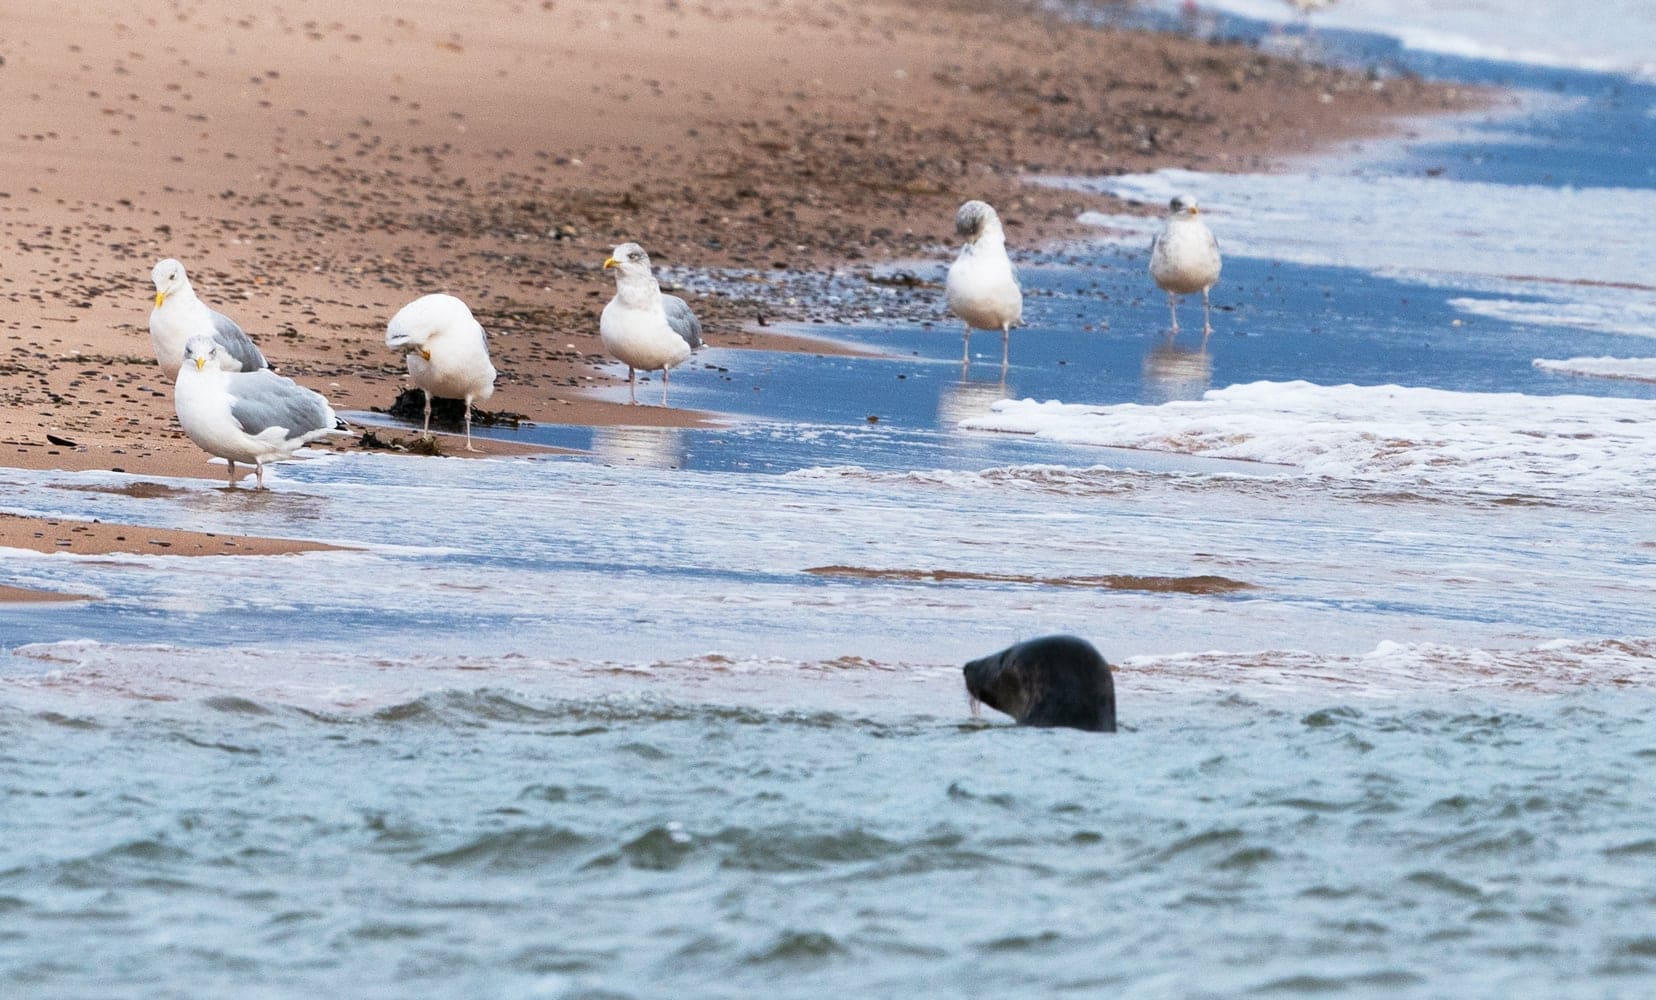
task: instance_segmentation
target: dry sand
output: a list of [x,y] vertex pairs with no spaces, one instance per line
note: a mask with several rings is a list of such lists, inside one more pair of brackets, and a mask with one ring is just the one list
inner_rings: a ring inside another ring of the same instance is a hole
[[388,406],[403,382],[400,361],[382,349],[384,321],[416,295],[442,290],[466,298],[490,333],[501,385],[490,405],[553,423],[693,423],[706,415],[593,401],[583,390],[614,383],[596,338],[597,315],[614,286],[598,266],[616,242],[641,241],[660,265],[753,268],[754,295],[697,299],[711,344],[831,352],[837,349],[764,330],[756,317],[810,319],[810,311],[767,300],[763,274],[947,254],[955,205],[975,196],[997,203],[1016,242],[1074,234],[1083,196],[1022,184],[1030,173],[1102,173],[1170,167],[1250,170],[1341,138],[1387,131],[1400,116],[1463,108],[1479,97],[1409,80],[1384,81],[1270,59],[1246,47],[1088,28],[1030,14],[1030,3],[927,0],[600,3],[587,0],[367,3],[229,1],[205,6],[150,2],[7,5],[0,18],[0,236],[0,464],[214,478],[220,474],[180,433],[147,337],[151,265],[165,255],[183,259],[203,300],[240,320],[283,373],[325,393],[339,410]]

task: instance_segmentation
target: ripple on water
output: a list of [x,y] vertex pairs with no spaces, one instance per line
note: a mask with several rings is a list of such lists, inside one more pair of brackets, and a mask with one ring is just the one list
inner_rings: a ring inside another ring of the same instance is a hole
[[790,929],[779,934],[762,949],[752,952],[744,958],[744,963],[756,965],[787,964],[817,964],[838,956],[849,954],[849,949],[831,934],[817,930],[794,930]]
[[589,848],[593,842],[590,838],[563,827],[554,825],[538,825],[491,832],[478,836],[455,847],[426,854],[417,859],[417,864],[448,868],[497,872],[532,871],[550,865],[563,865],[572,857]]

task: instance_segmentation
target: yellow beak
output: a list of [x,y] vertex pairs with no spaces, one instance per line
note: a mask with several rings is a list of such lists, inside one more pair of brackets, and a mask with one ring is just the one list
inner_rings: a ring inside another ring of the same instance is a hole
[[431,353],[428,349],[422,348],[418,351],[424,360],[430,361],[431,357]]
[[155,296],[154,303],[156,307],[161,307],[166,296],[166,293],[162,291],[158,291]]
[[603,268],[606,269],[614,268],[619,266],[619,262],[613,257],[607,257],[603,264]]
[[196,357],[194,360],[196,368],[199,371],[204,369],[206,362],[206,357]]

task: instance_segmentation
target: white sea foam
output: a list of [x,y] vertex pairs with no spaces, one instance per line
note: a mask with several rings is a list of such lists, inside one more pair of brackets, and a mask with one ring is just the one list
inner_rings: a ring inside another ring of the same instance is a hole
[[[1227,253],[1320,266],[1340,266],[1478,295],[1454,297],[1449,304],[1466,313],[1542,325],[1656,337],[1656,285],[1651,284],[1647,255],[1648,227],[1628,220],[1656,219],[1656,190],[1620,188],[1567,188],[1454,181],[1439,178],[1326,174],[1211,174],[1172,169],[1146,174],[1066,181],[1062,183],[1141,203],[1161,205],[1180,192],[1196,193],[1210,214],[1210,223]],[[1106,228],[1108,237],[1128,246],[1144,246],[1160,221],[1094,212],[1081,220]]]
[[1656,358],[1581,357],[1561,360],[1535,359],[1532,365],[1540,370],[1564,374],[1633,381],[1656,382]]
[[1475,648],[1436,643],[1381,642],[1365,654],[1335,654],[1294,650],[1246,652],[1215,651],[1127,658],[1117,665],[1119,687],[1147,695],[1168,686],[1175,690],[1214,684],[1250,697],[1268,697],[1274,692],[1337,692],[1341,699],[1389,700],[1405,694],[1429,691],[1555,693],[1583,687],[1634,685],[1644,687],[1656,681],[1656,637],[1593,640],[1559,639],[1537,645],[1508,648]]
[[[1485,0],[1365,0],[1340,4],[1312,16],[1316,26],[1364,31],[1396,38],[1407,48],[1455,56],[1626,74],[1656,80],[1656,17],[1648,0],[1540,0],[1494,5]],[[1283,0],[1202,0],[1206,6],[1275,24],[1298,18]]]
[[1207,392],[1201,400],[1147,405],[1091,406],[1027,400],[997,403],[992,414],[962,423],[969,429],[1029,434],[1069,443],[1156,450],[1290,465],[1314,476],[1382,481],[1469,491],[1545,492],[1649,491],[1648,470],[1656,461],[1656,404],[1646,401],[1590,397],[1468,393],[1394,386],[1324,386],[1298,382],[1257,382]]

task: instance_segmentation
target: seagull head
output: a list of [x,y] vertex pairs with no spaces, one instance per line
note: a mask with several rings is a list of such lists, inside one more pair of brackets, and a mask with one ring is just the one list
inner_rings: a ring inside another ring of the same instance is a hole
[[167,297],[189,288],[190,284],[183,266],[178,260],[169,258],[159,261],[152,270],[152,280],[156,289],[155,306],[159,308]]
[[1187,194],[1181,194],[1174,197],[1169,204],[1169,217],[1196,217],[1199,213],[1198,203],[1194,196]]
[[998,215],[993,207],[981,200],[971,200],[962,204],[957,211],[955,226],[957,234],[969,243],[976,242],[992,225],[998,229],[999,225]]
[[214,371],[220,368],[220,349],[212,338],[204,336],[197,336],[189,339],[185,344],[182,371],[188,371],[192,365],[198,371],[207,370],[210,365]]
[[615,268],[619,270],[618,280],[625,278],[647,278],[652,276],[650,259],[642,247],[636,243],[625,243],[615,247],[612,253],[602,264],[605,269]]

